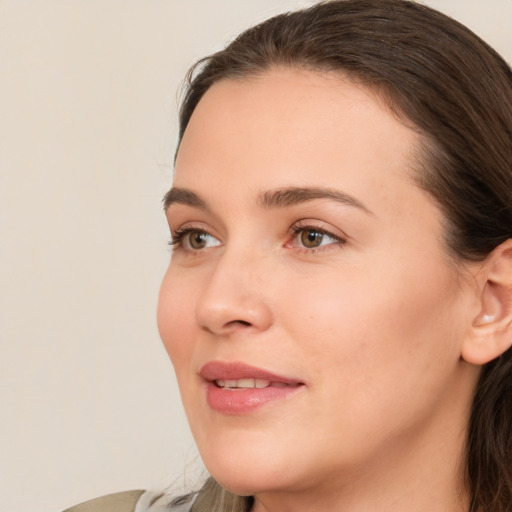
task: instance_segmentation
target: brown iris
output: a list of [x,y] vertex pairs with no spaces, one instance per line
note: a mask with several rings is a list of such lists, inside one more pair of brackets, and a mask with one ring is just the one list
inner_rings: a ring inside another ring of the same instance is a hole
[[305,230],[301,232],[300,236],[300,240],[303,246],[307,248],[315,248],[320,246],[322,242],[325,235],[321,232],[316,230],[311,229],[309,230]]
[[192,249],[201,249],[205,248],[207,244],[207,240],[209,235],[207,233],[198,231],[199,232],[193,232],[189,234],[189,243]]

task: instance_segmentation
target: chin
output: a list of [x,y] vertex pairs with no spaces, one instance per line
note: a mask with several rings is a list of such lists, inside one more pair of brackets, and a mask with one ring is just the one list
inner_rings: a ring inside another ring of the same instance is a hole
[[[250,496],[267,492],[275,491],[286,488],[286,484],[279,479],[274,472],[268,471],[266,467],[260,468],[256,468],[246,465],[243,470],[234,471],[229,469],[214,467],[210,473],[217,482],[224,488],[233,494],[241,496]],[[282,470],[278,475],[283,476]]]
[[219,484],[232,493],[239,495],[253,495],[257,493],[266,492],[286,486],[286,481],[290,475],[290,463],[293,459],[293,455],[285,456],[283,448],[274,434],[274,443],[268,442],[265,436],[243,435],[239,433],[227,432],[214,440],[211,435],[206,443],[198,443],[200,452],[207,469]]

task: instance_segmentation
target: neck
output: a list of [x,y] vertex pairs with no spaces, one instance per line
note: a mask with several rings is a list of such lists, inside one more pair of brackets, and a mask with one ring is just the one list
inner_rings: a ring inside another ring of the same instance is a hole
[[465,512],[469,511],[470,494],[464,483],[463,474],[458,454],[451,453],[451,461],[443,466],[420,467],[412,461],[417,459],[413,456],[409,464],[397,465],[390,462],[387,467],[369,469],[363,474],[341,475],[337,484],[331,483],[288,493],[266,493],[255,496],[255,503],[251,512],[317,512],[321,510],[328,510],[332,512],[433,512]]

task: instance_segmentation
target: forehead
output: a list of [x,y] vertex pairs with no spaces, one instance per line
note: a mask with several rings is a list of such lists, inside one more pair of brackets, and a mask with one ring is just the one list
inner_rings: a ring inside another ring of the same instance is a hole
[[363,86],[336,72],[322,72],[284,68],[278,68],[259,76],[241,80],[223,80],[213,85],[205,94],[194,111],[184,135],[176,160],[175,183],[179,186],[199,186],[215,177],[225,183],[239,183],[241,187],[265,190],[270,188],[290,186],[339,186],[354,193],[361,193],[375,187],[389,186],[393,177],[412,185],[409,172],[414,162],[413,156],[420,138],[418,134],[402,124],[376,96]]

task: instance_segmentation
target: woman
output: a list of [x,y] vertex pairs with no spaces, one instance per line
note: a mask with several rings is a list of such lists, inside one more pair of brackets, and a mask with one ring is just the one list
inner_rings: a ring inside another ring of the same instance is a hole
[[512,73],[489,47],[461,25],[421,5],[400,0],[347,0],[321,3],[304,11],[276,17],[244,33],[224,50],[205,60],[192,72],[181,112],[181,129],[174,184],[164,200],[175,252],[162,286],[159,309],[159,331],[175,367],[185,408],[203,460],[214,479],[200,494],[192,510],[250,510],[254,512],[331,510],[512,511],[510,451],[510,351],[512,327]]
[[[294,13],[277,16],[243,33],[224,50],[204,60],[191,72],[180,115],[181,127],[173,187],[164,198],[174,254],[162,285],[158,314],[160,334],[175,368],[186,412],[203,460],[212,477],[198,493],[175,500],[170,510],[253,512],[369,511],[512,511],[511,431],[512,257],[512,72],[502,59],[467,28],[428,7],[404,0],[333,0]],[[137,511],[150,506],[148,495],[140,500]],[[168,506],[164,496],[148,510]]]

